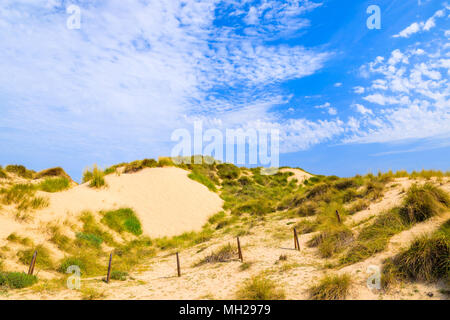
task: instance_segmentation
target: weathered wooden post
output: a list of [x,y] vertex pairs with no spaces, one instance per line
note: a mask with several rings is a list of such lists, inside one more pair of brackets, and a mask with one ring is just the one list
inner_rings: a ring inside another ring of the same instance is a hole
[[242,262],[243,262],[243,258],[241,248],[239,237],[237,235],[237,240],[238,252],[239,258],[241,261]]
[[35,251],[32,257],[32,258],[28,272],[28,275],[33,275],[35,264],[37,256],[37,251]]
[[338,210],[335,211],[337,217],[338,223],[341,223],[341,218],[339,214]]
[[177,251],[176,255],[177,265],[177,269],[178,277],[182,276],[181,275],[180,264],[179,258],[179,254]]
[[111,274],[112,257],[112,252],[110,255],[108,269],[106,281],[106,283],[109,283]]
[[299,251],[300,251],[300,247],[298,237],[298,235],[295,227],[293,228],[294,230],[294,234],[295,248]]

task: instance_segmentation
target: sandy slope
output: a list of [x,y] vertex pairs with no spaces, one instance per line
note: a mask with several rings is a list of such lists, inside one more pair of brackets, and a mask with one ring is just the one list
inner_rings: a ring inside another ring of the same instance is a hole
[[312,175],[299,169],[291,168],[284,168],[280,169],[280,172],[291,172],[295,174],[287,179],[290,181],[293,179],[297,179],[298,183],[302,183],[303,181],[308,179],[314,175]]
[[119,176],[114,174],[106,176],[107,187],[99,190],[92,189],[85,184],[77,186],[67,191],[50,195],[50,206],[39,212],[40,219],[49,221],[66,216],[67,212],[78,213],[84,210],[96,211],[127,207],[134,209],[142,222],[144,233],[153,237],[175,235],[186,231],[199,230],[206,221],[208,217],[221,210],[222,201],[218,195],[209,191],[205,186],[188,178],[187,171],[173,167],[166,168],[149,168],[133,174],[123,174]]

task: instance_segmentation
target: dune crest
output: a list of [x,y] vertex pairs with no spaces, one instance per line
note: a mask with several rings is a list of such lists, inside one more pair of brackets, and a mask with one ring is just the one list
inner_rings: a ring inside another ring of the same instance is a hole
[[92,189],[86,184],[79,185],[66,191],[52,194],[46,194],[50,199],[50,206],[40,211],[39,215],[42,220],[53,220],[57,218],[64,218],[69,212],[74,214],[85,210],[95,211],[116,209],[127,207],[134,209],[142,223],[144,234],[154,237],[176,235],[186,231],[199,230],[206,221],[208,217],[221,210],[223,201],[218,195],[210,191],[203,185],[188,178],[188,171],[173,167],[164,168],[149,168],[133,174],[109,175],[105,177],[108,187],[100,189]]

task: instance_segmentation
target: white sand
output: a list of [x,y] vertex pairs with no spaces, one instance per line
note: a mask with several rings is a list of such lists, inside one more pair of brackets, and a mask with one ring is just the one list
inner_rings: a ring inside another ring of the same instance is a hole
[[298,183],[301,183],[306,180],[313,176],[313,175],[310,174],[302,170],[293,168],[284,168],[279,170],[281,171],[279,172],[291,172],[295,175],[288,177],[288,181],[290,181],[293,179],[297,179]]

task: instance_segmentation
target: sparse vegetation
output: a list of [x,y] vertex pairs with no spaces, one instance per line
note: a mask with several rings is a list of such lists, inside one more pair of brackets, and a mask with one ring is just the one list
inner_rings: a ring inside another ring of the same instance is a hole
[[217,189],[215,185],[210,179],[199,172],[197,171],[192,171],[188,176],[189,178],[198,182],[206,186],[210,191],[217,192]]
[[37,247],[19,251],[17,254],[19,261],[25,265],[29,265],[31,261],[33,255],[36,250],[37,252],[36,263],[36,267],[45,270],[54,270],[54,263],[50,253],[50,250],[46,247],[42,245],[35,246]]
[[351,284],[351,278],[347,273],[342,275],[328,275],[321,279],[318,284],[313,286],[309,289],[310,299],[315,300],[344,300],[348,295],[350,290]]
[[13,173],[20,177],[27,179],[32,179],[35,172],[31,170],[28,170],[25,166],[21,165],[8,165],[4,168],[6,172]]
[[123,271],[113,270],[111,273],[111,279],[114,280],[125,281],[127,279],[128,275],[128,273]]
[[201,265],[209,263],[226,262],[230,261],[233,258],[237,257],[237,249],[229,244],[223,246],[216,251],[207,256],[197,263],[196,262],[195,266],[201,266]]
[[285,299],[285,294],[284,289],[280,288],[280,284],[270,280],[266,275],[262,274],[261,275],[255,276],[247,280],[244,284],[242,288],[238,290],[237,295],[237,299],[246,300],[280,300]]

